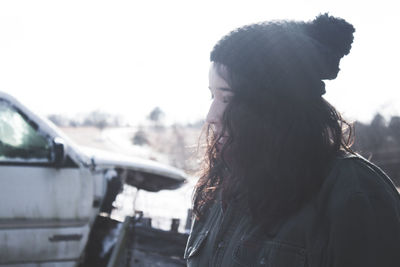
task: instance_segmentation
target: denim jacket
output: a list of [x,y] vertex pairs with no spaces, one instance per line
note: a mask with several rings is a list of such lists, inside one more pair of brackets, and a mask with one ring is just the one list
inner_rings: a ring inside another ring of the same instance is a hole
[[317,195],[286,221],[272,234],[265,234],[251,219],[249,212],[240,200],[229,203],[226,210],[222,210],[221,201],[217,201],[208,208],[203,219],[194,221],[184,254],[188,267],[197,267],[216,266],[220,267],[253,266],[286,267],[396,267],[400,267],[400,196],[390,179],[377,167],[364,159],[356,156],[345,156],[337,159]]

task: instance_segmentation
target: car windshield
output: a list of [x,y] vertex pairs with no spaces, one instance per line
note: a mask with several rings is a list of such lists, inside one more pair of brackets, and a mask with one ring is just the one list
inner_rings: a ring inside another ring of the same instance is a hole
[[32,161],[47,162],[50,160],[51,148],[49,140],[38,132],[36,125],[31,122],[21,113],[11,105],[7,101],[0,99],[0,161],[13,161],[17,160]]

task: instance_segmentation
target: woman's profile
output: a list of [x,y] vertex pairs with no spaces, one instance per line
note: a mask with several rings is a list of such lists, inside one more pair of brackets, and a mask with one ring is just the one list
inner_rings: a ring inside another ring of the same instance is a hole
[[322,267],[326,266],[343,267],[400,267],[400,196],[390,179],[376,166],[351,151],[352,128],[324,98],[325,88],[324,80],[336,79],[341,58],[349,53],[353,39],[354,27],[342,19],[323,14],[309,22],[285,21],[273,21],[247,25],[230,32],[215,45],[210,56],[209,88],[213,98],[207,118],[207,150],[203,172],[195,188],[193,202],[194,220],[185,252],[188,266],[221,266]]

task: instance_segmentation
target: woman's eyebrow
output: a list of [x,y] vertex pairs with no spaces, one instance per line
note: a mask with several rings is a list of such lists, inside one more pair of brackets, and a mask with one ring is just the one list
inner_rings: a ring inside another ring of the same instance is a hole
[[222,91],[225,91],[232,92],[234,91],[230,88],[226,87],[218,87],[220,88],[216,88]]
[[[223,91],[233,92],[233,90],[231,88],[227,87],[218,87],[215,89]],[[210,87],[207,88],[210,90],[212,90],[212,88]]]

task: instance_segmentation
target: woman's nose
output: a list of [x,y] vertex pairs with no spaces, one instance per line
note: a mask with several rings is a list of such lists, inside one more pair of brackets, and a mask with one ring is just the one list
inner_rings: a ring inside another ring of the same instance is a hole
[[210,124],[217,124],[219,120],[218,110],[216,106],[215,101],[213,101],[210,106],[206,119],[206,122]]

